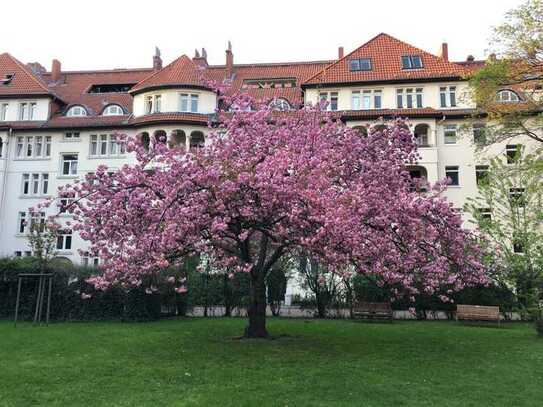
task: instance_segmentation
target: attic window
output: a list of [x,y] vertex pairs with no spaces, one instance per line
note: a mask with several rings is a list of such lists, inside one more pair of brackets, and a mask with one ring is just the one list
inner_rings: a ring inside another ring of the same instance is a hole
[[244,80],[242,87],[244,89],[258,89],[281,88],[291,88],[296,87],[296,78],[265,78],[263,79],[248,79]]
[[349,61],[349,63],[350,71],[370,71],[372,70],[371,59],[369,58],[361,58],[359,59],[353,59]]
[[402,64],[402,68],[405,69],[419,69],[423,67],[421,57],[418,55],[405,55],[401,57]]
[[12,80],[14,76],[14,74],[6,74],[5,77],[0,80],[0,83],[3,85],[8,85]]
[[98,84],[92,85],[88,91],[88,93],[125,93],[129,91],[136,83],[130,83],[128,84]]

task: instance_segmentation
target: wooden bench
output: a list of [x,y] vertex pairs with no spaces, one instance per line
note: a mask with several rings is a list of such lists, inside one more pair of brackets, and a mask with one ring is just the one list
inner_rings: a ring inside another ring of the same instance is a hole
[[393,316],[393,312],[390,303],[382,302],[356,302],[353,307],[353,315],[355,318],[377,320],[392,320]]
[[491,306],[469,305],[462,305],[457,305],[456,320],[485,321],[492,321],[500,323],[500,312],[498,306]]

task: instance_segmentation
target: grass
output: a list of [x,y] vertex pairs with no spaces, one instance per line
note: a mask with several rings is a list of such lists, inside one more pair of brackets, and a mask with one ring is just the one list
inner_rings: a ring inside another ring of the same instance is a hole
[[232,340],[243,331],[244,319],[183,319],[139,324],[117,323],[66,323],[40,327],[23,324],[15,328],[9,322],[0,322],[0,406],[258,406],[500,406],[543,406],[543,340],[537,338],[532,326],[524,324],[507,325],[503,328],[465,326],[448,322],[395,322],[391,324],[374,324],[329,320],[297,320],[275,319],[269,321],[269,331],[276,335],[289,335],[275,340]]

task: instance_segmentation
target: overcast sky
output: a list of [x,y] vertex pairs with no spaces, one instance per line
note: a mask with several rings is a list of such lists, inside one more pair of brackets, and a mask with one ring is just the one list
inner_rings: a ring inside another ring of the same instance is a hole
[[464,60],[469,53],[481,59],[486,55],[491,27],[500,23],[506,11],[519,5],[521,0],[425,0],[405,1],[383,0],[376,1],[358,0],[298,1],[294,0],[252,1],[232,0],[212,1],[208,0],[182,1],[153,0],[149,1],[103,0],[80,1],[66,0],[44,1],[26,0],[2,4],[2,22],[0,26],[0,52],[7,51],[24,62],[39,62],[49,70],[52,58],[60,58],[63,70],[100,69],[151,66],[155,44],[161,49],[165,64],[184,53],[192,58],[195,48],[206,47],[210,64],[223,64],[227,41],[232,40],[235,63],[295,61],[337,58],[337,47],[342,45],[348,53],[382,31],[430,52],[437,53],[441,42],[448,41],[450,60]]

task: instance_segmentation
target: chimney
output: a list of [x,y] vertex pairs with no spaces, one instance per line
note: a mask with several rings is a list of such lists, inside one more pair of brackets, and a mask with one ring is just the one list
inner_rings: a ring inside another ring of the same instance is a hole
[[344,56],[344,48],[345,47],[341,46],[339,47],[338,48],[338,59],[342,59]]
[[233,75],[233,65],[234,63],[232,50],[232,46],[230,41],[228,41],[228,47],[226,51],[226,77],[227,79],[231,79]]
[[54,58],[52,62],[51,75],[51,79],[53,82],[57,82],[60,80],[61,72],[61,64],[59,60],[55,59]]
[[469,62],[473,62],[475,60],[474,56],[470,54],[470,55],[467,56],[466,61]]
[[448,52],[448,44],[445,42],[443,42],[441,46],[441,55],[440,55],[444,60],[448,62],[449,61]]
[[162,62],[160,49],[157,47],[155,47],[155,54],[153,57],[153,69],[154,71],[158,71],[162,69],[163,65],[163,62]]
[[202,67],[206,67],[208,66],[207,57],[207,53],[205,49],[206,48],[202,48],[201,53],[196,49],[195,50],[195,54],[193,58],[193,60],[198,66]]
[[39,75],[40,75],[46,72],[46,69],[38,62],[31,62],[33,63],[28,63],[27,66],[31,69],[34,74]]

